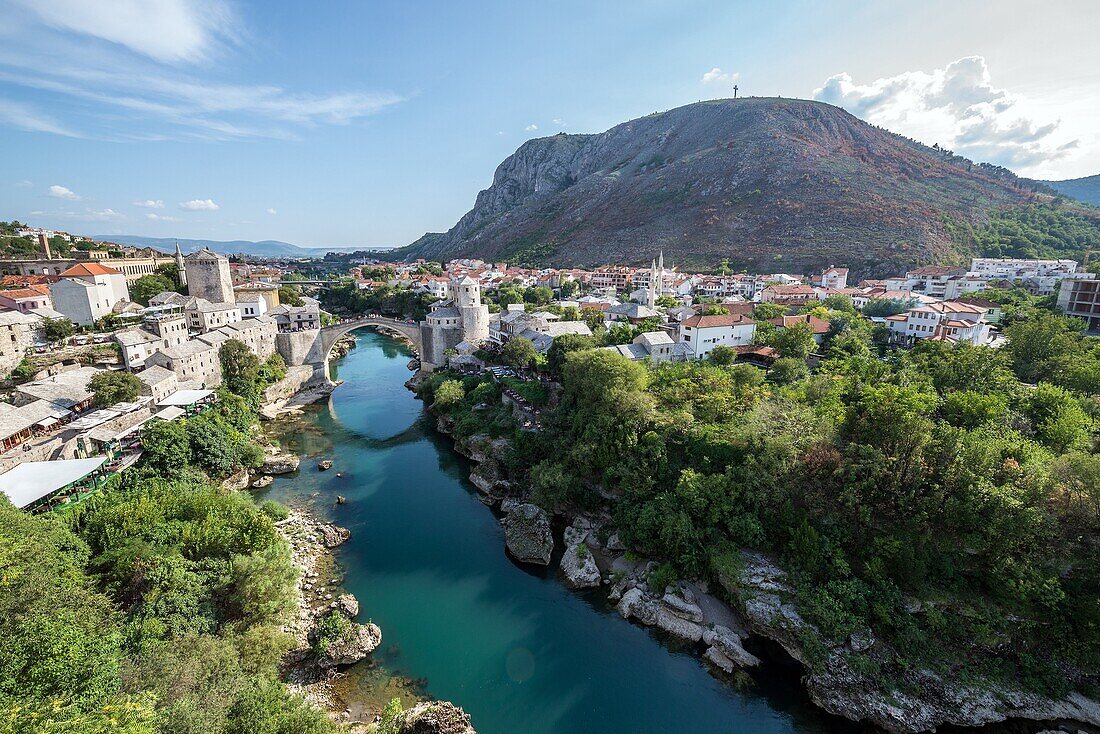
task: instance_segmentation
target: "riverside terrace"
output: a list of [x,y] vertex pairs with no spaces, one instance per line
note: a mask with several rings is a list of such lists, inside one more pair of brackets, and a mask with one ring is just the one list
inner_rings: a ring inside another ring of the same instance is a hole
[[0,476],[0,492],[7,496],[15,507],[32,512],[37,512],[80,501],[101,489],[110,473],[104,467],[107,457],[88,458],[67,460],[24,462]]

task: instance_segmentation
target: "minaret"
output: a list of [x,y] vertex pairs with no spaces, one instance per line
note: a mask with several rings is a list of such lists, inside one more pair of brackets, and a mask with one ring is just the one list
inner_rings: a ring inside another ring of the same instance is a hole
[[665,272],[663,260],[663,250],[659,251],[658,268],[658,275],[657,296],[658,298],[663,294],[664,280],[664,276]]
[[657,267],[655,260],[651,262],[651,270],[649,280],[647,296],[647,305],[650,309],[654,309],[656,306],[656,291]]
[[186,287],[187,283],[185,264],[181,250],[177,239],[175,245],[175,260],[179,279],[181,287]]

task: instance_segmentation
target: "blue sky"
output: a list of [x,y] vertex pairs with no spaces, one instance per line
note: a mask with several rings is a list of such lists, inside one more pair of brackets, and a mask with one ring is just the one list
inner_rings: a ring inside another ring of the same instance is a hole
[[398,245],[452,225],[490,182],[496,165],[526,139],[560,132],[597,132],[631,118],[707,98],[730,96],[735,82],[743,94],[819,98],[899,132],[1038,177],[1073,177],[1100,173],[1100,47],[1091,36],[1100,24],[1100,3],[1092,2],[999,2],[734,2],[729,0],[658,2],[247,2],[243,0],[0,0],[0,216],[76,232],[218,239],[279,239],[303,245]]

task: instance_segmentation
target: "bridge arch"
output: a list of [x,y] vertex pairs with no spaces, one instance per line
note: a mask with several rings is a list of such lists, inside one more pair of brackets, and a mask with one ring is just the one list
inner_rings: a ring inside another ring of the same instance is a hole
[[411,342],[418,357],[422,359],[423,347],[419,324],[382,317],[369,317],[342,322],[322,328],[317,339],[319,349],[318,360],[314,361],[315,369],[314,379],[330,383],[329,362],[332,349],[338,340],[350,332],[363,328],[372,328],[383,333],[387,332],[401,336]]

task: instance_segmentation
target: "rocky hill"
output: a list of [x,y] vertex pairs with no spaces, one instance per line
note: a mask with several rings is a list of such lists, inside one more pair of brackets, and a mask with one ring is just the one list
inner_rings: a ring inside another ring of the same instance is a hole
[[1073,198],[1090,205],[1100,207],[1100,174],[1074,179],[1055,181],[1048,181],[1042,182],[1059,193]]
[[813,101],[763,98],[701,102],[627,122],[600,134],[560,135],[528,141],[497,168],[492,185],[478,195],[473,208],[447,233],[430,233],[398,252],[406,256],[447,258],[465,255],[523,263],[595,265],[611,262],[647,262],[661,248],[670,262],[706,267],[728,258],[732,266],[801,271],[841,262],[864,274],[882,273],[915,263],[958,261],[971,254],[957,224],[984,225],[990,211],[1044,196],[1045,187],[996,166],[978,164],[870,125],[836,107]]

